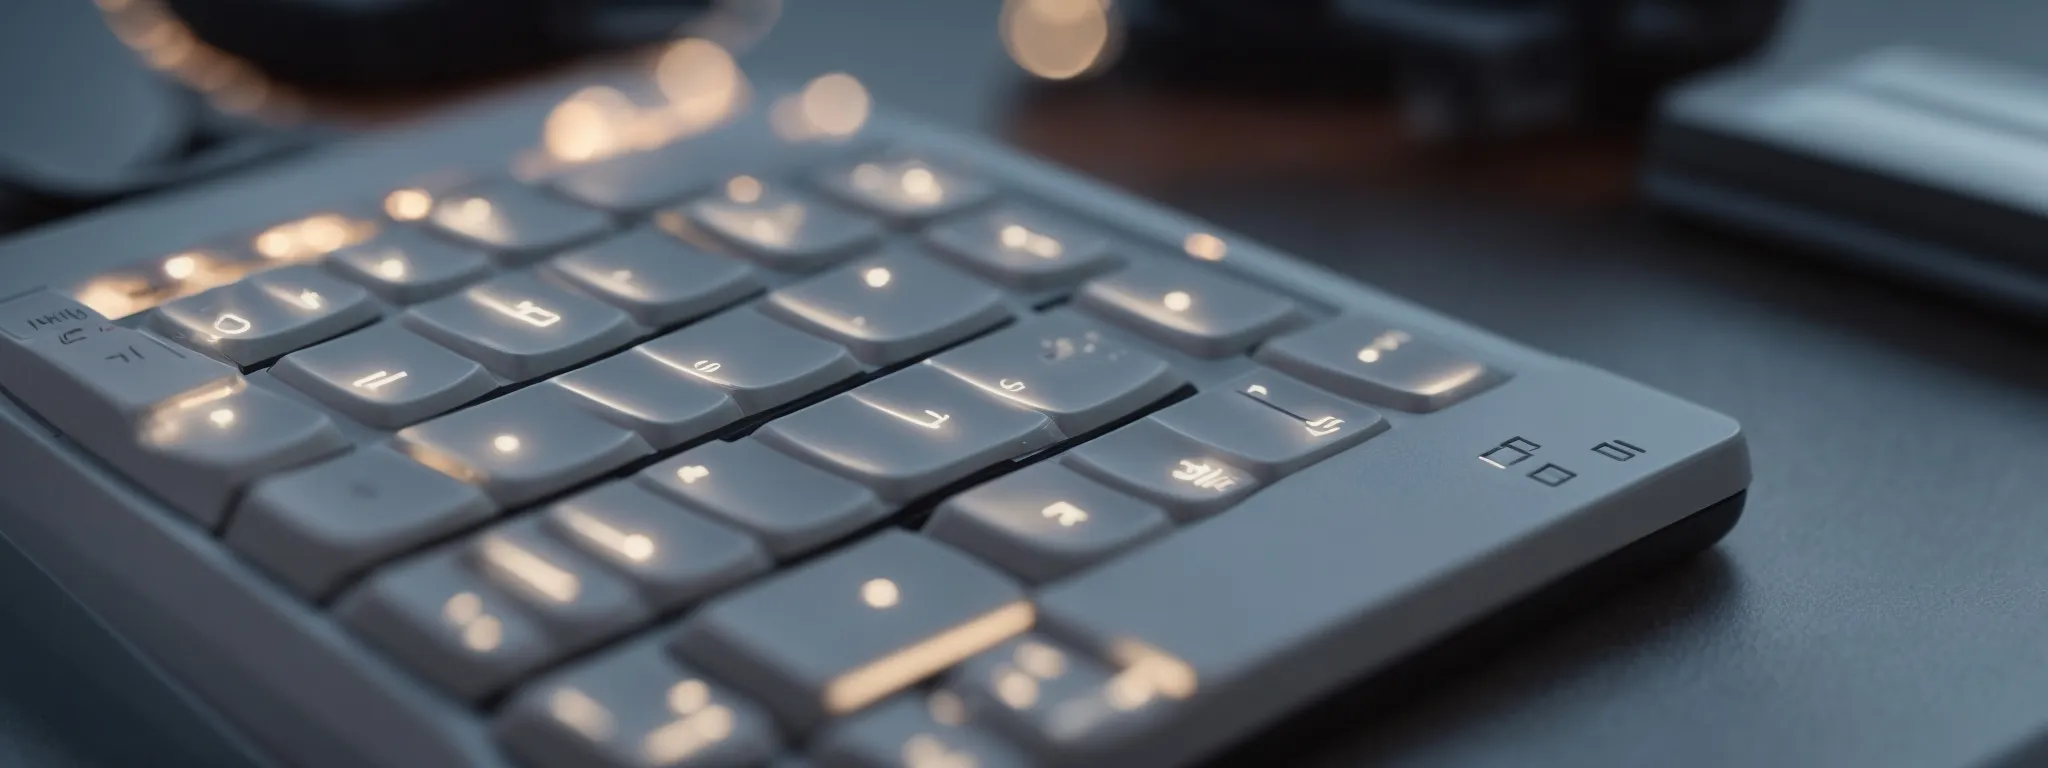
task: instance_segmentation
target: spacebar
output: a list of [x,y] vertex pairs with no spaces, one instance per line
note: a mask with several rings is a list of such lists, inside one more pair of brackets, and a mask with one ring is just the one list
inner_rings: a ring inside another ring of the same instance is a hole
[[[1730,419],[1610,375],[1569,366],[1529,376],[1421,422],[1403,426],[1275,485],[1228,512],[1047,589],[1038,596],[1042,627],[1113,662],[1173,672],[1171,715],[1132,735],[1105,764],[1178,764],[1214,751],[1608,553],[1741,491],[1748,483],[1748,459],[1739,427]],[[1495,453],[1503,467],[1478,457],[1515,437],[1527,457]],[[1573,474],[1554,486],[1555,471],[1531,477],[1548,464]]]

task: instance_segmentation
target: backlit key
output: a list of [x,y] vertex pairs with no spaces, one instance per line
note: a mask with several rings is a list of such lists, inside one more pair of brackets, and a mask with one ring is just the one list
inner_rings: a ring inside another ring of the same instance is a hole
[[851,256],[877,242],[882,229],[871,220],[804,196],[772,188],[754,176],[737,176],[725,181],[718,191],[656,217],[663,227],[701,230],[735,246],[765,266],[784,271],[813,271]]
[[1194,356],[1213,358],[1234,355],[1297,323],[1301,316],[1292,299],[1194,264],[1180,261],[1154,260],[1089,281],[1076,295],[1076,303],[1085,309]]
[[778,734],[764,711],[730,689],[672,660],[657,646],[643,643],[608,652],[523,687],[499,714],[496,730],[499,741],[525,765],[540,768],[719,768],[762,765],[778,750]]
[[891,155],[830,167],[819,173],[816,180],[820,187],[835,198],[905,226],[983,203],[993,195],[993,187],[978,178],[911,155]]
[[261,273],[245,280],[163,304],[154,317],[154,327],[167,336],[217,358],[246,368],[345,332],[375,319],[380,311],[361,287],[338,279],[311,266],[296,265]]
[[1190,522],[1215,513],[1244,498],[1260,485],[1252,474],[1230,462],[1226,456],[1179,433],[1148,417],[1084,444],[1063,456],[1063,463],[1089,477],[1162,506],[1180,522]]
[[552,536],[629,576],[645,602],[659,611],[693,603],[768,570],[773,561],[754,539],[734,528],[680,506],[628,481],[607,483],[556,503],[543,513],[521,524],[542,527]]
[[536,189],[504,181],[453,194],[434,202],[425,222],[430,228],[458,242],[480,247],[495,253],[501,262],[511,265],[526,264],[541,256],[601,235],[611,227],[611,220],[605,214],[550,197]]
[[461,558],[507,594],[521,600],[561,647],[573,651],[621,632],[651,616],[651,611],[627,580],[576,548],[571,547],[543,529],[538,518],[528,516],[485,530],[458,547]]
[[742,307],[649,341],[628,352],[657,362],[674,373],[726,392],[748,415],[765,412],[860,373],[860,365],[843,346],[808,335],[751,309]]
[[329,270],[364,287],[386,300],[398,304],[410,304],[436,297],[481,278],[489,270],[489,257],[480,250],[438,239],[413,228],[392,227],[387,229],[375,239],[337,251],[324,263]]
[[443,549],[385,568],[342,596],[333,609],[342,625],[460,701],[474,701],[495,692],[566,652],[520,601],[494,586],[453,551]]
[[512,506],[552,494],[650,453],[652,449],[638,435],[602,420],[573,405],[567,393],[539,388],[524,390],[399,431],[393,440],[399,449],[424,464],[460,480],[476,484],[501,505]]
[[948,219],[929,228],[924,239],[944,256],[984,276],[1022,291],[1041,291],[1069,288],[1090,277],[1116,268],[1123,261],[1112,251],[1107,235],[1055,215],[1014,205],[1005,205],[989,211]]
[[660,327],[684,322],[731,304],[762,289],[751,267],[745,262],[706,252],[653,227],[645,227],[554,257],[544,268],[579,288],[624,310],[643,326]]
[[967,343],[929,359],[925,364],[954,376],[988,394],[1048,415],[1069,437],[1083,435],[1123,417],[1174,392],[1186,383],[1185,378],[1156,356],[1121,343],[1099,330],[1100,321],[1064,311],[1039,316]]
[[1275,339],[1257,352],[1255,359],[1317,386],[1354,399],[1411,412],[1436,411],[1485,390],[1506,379],[1508,375],[1471,356],[1394,325],[1370,317],[1351,315]]
[[1255,370],[1218,387],[1159,411],[1151,417],[1169,428],[1227,456],[1233,465],[1245,468],[1270,483],[1387,430],[1387,423],[1377,412],[1316,389],[1284,375],[1265,370]]
[[923,256],[900,253],[862,260],[772,292],[761,305],[763,311],[820,336],[843,344],[858,358],[871,365],[883,366],[918,357],[997,325],[1012,315],[994,288]]
[[388,321],[283,357],[270,369],[276,378],[367,425],[384,428],[400,428],[453,409],[491,392],[497,385],[479,364],[431,343]]
[[618,309],[523,273],[504,275],[449,296],[415,306],[401,318],[406,327],[483,365],[504,378],[521,381],[548,374],[599,355],[630,342],[637,332],[626,315]]

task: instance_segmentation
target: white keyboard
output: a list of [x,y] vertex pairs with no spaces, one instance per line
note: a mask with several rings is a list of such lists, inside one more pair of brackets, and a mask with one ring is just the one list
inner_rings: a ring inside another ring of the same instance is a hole
[[1744,438],[1733,420],[1611,374],[1540,353],[990,145],[880,114],[852,128],[793,135],[763,107],[652,148],[581,162],[528,163],[540,127],[574,82],[239,178],[79,219],[0,245],[0,455],[0,530],[262,759],[303,766],[878,766],[1171,765],[1210,759],[1329,695],[1370,681],[1476,623],[1642,552],[1661,562],[1711,544],[1736,520],[1749,476]]

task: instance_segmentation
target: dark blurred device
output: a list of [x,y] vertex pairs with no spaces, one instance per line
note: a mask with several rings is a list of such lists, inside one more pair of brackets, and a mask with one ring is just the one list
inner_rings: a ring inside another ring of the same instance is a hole
[[1677,93],[1663,113],[1644,183],[1651,199],[1671,209],[1798,244],[1907,277],[1963,291],[1987,301],[2048,317],[2048,74],[2016,64],[1924,45],[1874,48],[1818,67],[1788,72],[1779,67],[1759,67],[1712,78]]
[[1122,68],[1187,79],[1253,81],[1261,86],[1332,85],[1351,90],[1362,81],[1390,84],[1399,92],[1411,122],[1427,134],[1471,136],[1519,133],[1594,117],[1640,114],[1658,91],[1679,78],[1749,53],[1767,38],[1783,8],[1785,0],[1285,0],[1265,3],[1242,0],[1140,0],[1125,7],[1130,40]]

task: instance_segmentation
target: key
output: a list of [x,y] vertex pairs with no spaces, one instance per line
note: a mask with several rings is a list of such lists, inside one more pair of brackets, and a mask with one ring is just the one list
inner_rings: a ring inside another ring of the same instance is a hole
[[229,363],[250,367],[340,334],[374,320],[380,311],[361,287],[338,280],[309,265],[293,265],[261,273],[241,281],[163,304],[152,317],[154,328],[170,338]]
[[1086,310],[1130,328],[1154,340],[1198,357],[1215,358],[1235,355],[1298,322],[1301,314],[1290,299],[1246,282],[1191,263],[1160,260],[1090,280],[1076,295],[1076,303]]
[[930,227],[923,238],[939,253],[981,275],[1018,290],[1029,291],[1065,290],[1093,276],[1116,269],[1123,260],[1113,252],[1107,235],[1051,214],[1015,205],[1004,205],[988,212],[950,219]]
[[769,717],[756,705],[727,688],[672,660],[656,645],[638,644],[588,660],[522,688],[499,713],[494,729],[498,741],[524,765],[539,768],[719,768],[762,765],[779,749],[779,738]]
[[958,702],[946,698],[944,693],[931,698],[907,693],[823,731],[811,751],[820,768],[881,768],[918,767],[1026,768],[1032,764],[1022,753],[973,724],[964,721]]
[[1150,416],[1089,442],[1064,455],[1063,460],[1068,467],[1119,490],[1125,491],[1164,507],[1178,521],[1187,523],[1218,512],[1250,494],[1259,484],[1252,474],[1230,463],[1221,454],[1174,431]]
[[253,485],[230,520],[225,536],[228,546],[260,566],[304,598],[323,600],[340,585],[387,558],[489,519],[498,508],[473,487],[446,477],[384,448],[368,448],[304,468],[266,478]]
[[1070,312],[1056,312],[1001,330],[930,358],[926,364],[953,375],[987,393],[1048,415],[1067,436],[1084,435],[1159,400],[1186,384],[1186,378],[1155,356],[1121,344],[1097,330],[1099,322]]
[[768,188],[754,176],[736,176],[726,181],[719,193],[701,197],[655,219],[666,228],[692,228],[705,231],[733,245],[769,269],[794,272],[815,271],[872,246],[880,238],[881,228],[871,220],[790,192]]
[[1016,584],[965,555],[907,531],[890,529],[836,552],[712,601],[685,621],[671,646],[683,657],[754,695],[797,733],[810,732],[826,718],[856,712],[1031,627],[1035,610]]
[[1387,430],[1387,422],[1375,411],[1344,400],[1277,373],[1257,369],[1214,389],[1158,412],[1151,417],[1168,428],[1225,455],[1234,466],[1241,467],[1269,483]]
[[643,601],[660,612],[681,607],[738,584],[773,567],[767,551],[751,537],[731,527],[659,497],[637,485],[624,481],[605,484],[552,505],[534,524],[632,578]]
[[185,398],[163,408],[144,421],[139,437],[139,452],[131,461],[126,451],[108,455],[109,460],[173,505],[208,527],[216,524],[224,517],[233,494],[257,478],[345,451],[350,445],[328,417],[307,406],[260,388],[244,387]]
[[993,187],[976,177],[940,166],[916,157],[897,155],[830,167],[818,173],[815,180],[819,187],[835,198],[905,227],[983,203],[993,195]]
[[501,262],[509,266],[524,265],[538,257],[596,237],[611,229],[611,219],[604,214],[554,199],[537,190],[510,182],[498,182],[436,200],[425,221],[430,228],[457,241],[492,251]]
[[1036,464],[944,501],[926,525],[923,533],[972,554],[1033,585],[1053,581],[1170,531],[1171,521],[1161,509],[1103,486],[1056,464]]
[[0,370],[0,385],[59,430],[99,451],[132,444],[136,421],[160,405],[197,395],[241,388],[241,378],[233,368],[139,331],[113,325],[80,303],[52,292],[39,291],[0,304]]
[[518,600],[491,586],[482,575],[462,562],[456,551],[440,550],[382,569],[342,596],[334,608],[336,619],[408,669],[459,700],[472,702],[493,694],[565,652]]
[[482,366],[423,339],[388,321],[285,356],[270,368],[275,378],[364,424],[387,429],[401,428],[453,409],[490,393],[497,385]]
[[847,347],[855,357],[870,365],[883,366],[920,357],[1006,321],[1012,315],[995,289],[923,257],[906,254],[893,254],[860,261],[771,292],[761,306],[763,311]]
[[755,433],[758,441],[872,487],[883,499],[898,502],[912,500],[996,463],[1029,454],[1063,439],[1046,416],[989,399],[935,368],[912,367],[771,422]]
[[100,325],[106,324],[106,318],[84,304],[67,296],[46,290],[38,290],[0,302],[0,333],[4,333],[18,343],[34,341],[40,338],[61,336],[73,327],[83,328],[85,332],[92,332]]
[[775,134],[761,109],[749,114],[733,115],[729,122],[701,134],[692,135],[654,149],[617,156],[575,166],[547,182],[552,192],[582,204],[620,214],[637,215],[684,198],[707,192],[736,174],[765,167],[772,170],[810,165],[821,156],[839,151],[826,141],[794,146]]
[[970,659],[950,674],[942,691],[957,695],[975,720],[1027,749],[1040,765],[1097,764],[1107,750],[1122,744],[1136,732],[1165,723],[1172,710],[1165,686],[1174,682],[1170,673],[1154,665],[1115,669],[1035,633],[1011,641]]
[[563,651],[572,652],[623,632],[649,618],[652,610],[640,600],[634,587],[619,575],[542,530],[540,518],[529,515],[489,529],[459,545],[453,553],[507,595],[518,600]]
[[745,413],[752,415],[768,411],[858,374],[861,366],[843,347],[792,329],[749,308],[740,308],[646,342],[631,351],[648,357],[677,372],[727,392]]
[[497,375],[516,381],[537,378],[600,355],[631,341],[637,332],[623,311],[542,281],[529,274],[517,273],[501,276],[451,295],[412,307],[401,318],[406,327],[485,366]]
[[397,432],[393,442],[413,459],[464,482],[474,483],[502,506],[515,506],[557,492],[650,453],[652,449],[639,436],[588,414],[574,406],[565,394],[544,389],[531,389],[486,402]]
[[651,327],[670,326],[700,317],[762,290],[751,265],[692,247],[659,229],[645,227],[554,257],[544,268],[594,296],[624,310],[640,324]]
[[371,241],[339,250],[324,261],[329,270],[394,304],[411,304],[437,297],[482,278],[490,267],[489,257],[481,251],[438,239],[414,228],[390,227]]
[[287,264],[313,261],[346,247],[372,239],[383,229],[382,222],[367,211],[325,211],[271,226],[253,236],[248,242],[248,249],[270,264]]
[[1274,339],[1255,354],[1254,359],[1316,386],[1347,397],[1408,412],[1430,412],[1447,407],[1506,380],[1508,375],[1470,356],[1371,317],[1348,316]]
[[753,534],[776,560],[788,560],[840,538],[882,518],[888,511],[870,490],[800,462],[749,439],[733,442],[712,442],[646,468],[635,477],[642,486],[694,509],[700,510]]
[[574,395],[573,399],[591,413],[621,427],[635,431],[655,449],[662,450],[703,437],[744,417],[739,405],[723,391],[654,358],[631,350],[556,377],[547,383]]

